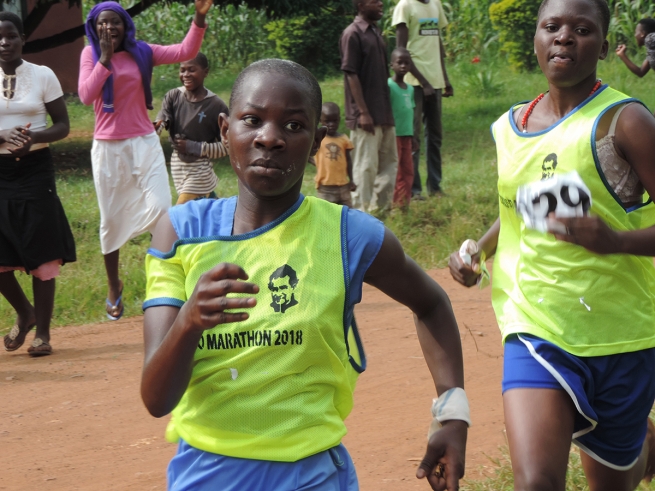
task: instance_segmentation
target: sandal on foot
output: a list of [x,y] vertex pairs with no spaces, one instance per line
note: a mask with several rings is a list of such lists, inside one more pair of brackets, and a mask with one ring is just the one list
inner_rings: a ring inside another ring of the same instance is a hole
[[48,342],[44,341],[40,338],[35,338],[31,344],[27,351],[31,357],[37,357],[51,355],[52,353],[52,347]]
[[[15,351],[21,347],[24,343],[27,335],[36,325],[35,323],[22,330],[19,327],[17,323],[12,327],[10,331],[4,338],[5,350],[9,352]],[[22,339],[16,346],[12,347],[7,347],[7,339],[13,343],[20,335],[22,335]]]
[[[106,300],[106,306],[111,310],[112,314],[111,315],[108,309],[107,313],[107,319],[114,321],[119,320],[122,316],[124,312],[124,306],[122,302],[122,288],[119,296],[115,304],[112,304],[108,298]],[[115,311],[120,308],[119,312],[115,315],[112,315]]]

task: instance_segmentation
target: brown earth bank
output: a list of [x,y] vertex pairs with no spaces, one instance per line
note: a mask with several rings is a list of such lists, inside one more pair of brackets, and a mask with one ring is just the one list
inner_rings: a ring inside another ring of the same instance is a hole
[[[165,467],[176,449],[163,439],[166,418],[158,420],[149,416],[140,399],[139,388],[142,360],[142,317],[110,323],[54,329],[52,340],[54,355],[39,359],[30,359],[25,352],[27,342],[17,353],[0,353],[0,490],[165,490]],[[430,488],[425,481],[417,481],[414,475],[425,448],[431,401],[435,391],[418,343],[410,311],[375,289],[365,285],[363,301],[357,308],[356,313],[368,360],[368,369],[359,379],[355,397],[355,408],[347,421],[349,432],[344,441],[355,461],[362,491],[399,491]],[[459,324],[465,359],[466,387],[472,409],[473,426],[469,431],[467,454],[467,477],[479,477],[490,464],[489,456],[500,456],[499,447],[505,443],[500,386],[502,367],[502,351],[500,337],[490,302],[490,290],[466,289],[454,283],[445,269],[429,272],[449,292]]]

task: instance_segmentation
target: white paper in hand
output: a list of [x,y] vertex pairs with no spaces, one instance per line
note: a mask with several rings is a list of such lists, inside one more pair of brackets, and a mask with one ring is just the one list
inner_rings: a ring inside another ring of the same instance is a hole
[[561,223],[546,219],[550,213],[554,213],[555,217],[566,218],[588,216],[592,204],[591,193],[577,172],[573,171],[569,173],[555,176],[549,179],[540,181],[519,187],[516,199],[517,212],[523,219],[527,227],[542,232],[554,232],[566,234],[566,229]]

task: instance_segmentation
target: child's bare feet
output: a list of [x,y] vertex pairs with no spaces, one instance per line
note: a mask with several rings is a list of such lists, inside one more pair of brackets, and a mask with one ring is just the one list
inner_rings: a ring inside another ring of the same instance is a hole
[[652,421],[648,417],[648,427],[647,431],[646,442],[648,449],[648,455],[645,472],[644,478],[647,482],[651,482],[655,474],[655,426]]

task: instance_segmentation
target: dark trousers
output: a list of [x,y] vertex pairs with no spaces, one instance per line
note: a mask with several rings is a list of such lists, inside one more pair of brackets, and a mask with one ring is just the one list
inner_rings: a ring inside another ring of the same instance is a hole
[[[414,90],[415,101],[414,124],[414,135],[420,138],[421,133],[421,122],[425,126],[425,131],[427,170],[426,188],[429,196],[439,191],[442,177],[441,145],[443,136],[442,127],[442,89],[437,89],[434,96],[425,98],[422,87],[415,85]],[[414,178],[412,189],[412,194],[421,194],[422,188],[419,167],[420,147],[413,152]]]

